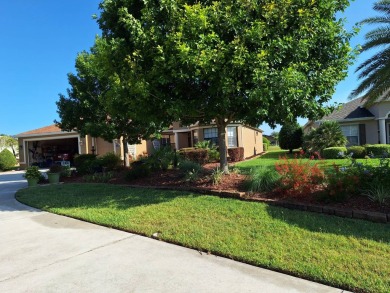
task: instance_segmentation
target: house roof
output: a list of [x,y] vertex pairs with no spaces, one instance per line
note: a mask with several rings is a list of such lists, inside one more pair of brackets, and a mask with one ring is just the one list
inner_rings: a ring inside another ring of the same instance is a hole
[[374,118],[376,116],[369,111],[369,110],[364,107],[364,102],[362,98],[358,98],[344,104],[338,109],[334,111],[329,115],[322,118],[321,120],[336,120],[338,121],[348,119],[370,118]]
[[30,136],[41,135],[56,134],[61,133],[65,133],[57,125],[53,124],[54,125],[51,125],[36,129],[21,133],[15,136],[18,137]]

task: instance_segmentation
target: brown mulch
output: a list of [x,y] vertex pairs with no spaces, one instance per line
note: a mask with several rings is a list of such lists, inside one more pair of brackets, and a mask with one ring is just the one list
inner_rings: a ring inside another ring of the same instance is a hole
[[[246,192],[245,185],[246,175],[233,173],[223,176],[221,181],[218,185],[214,185],[210,176],[212,172],[218,165],[217,163],[204,165],[204,176],[195,182],[188,182],[180,171],[176,170],[158,171],[145,178],[139,178],[129,182],[124,177],[125,171],[116,173],[115,177],[109,181],[110,184],[114,184],[140,186],[156,186],[175,189],[179,188],[183,190],[187,188],[193,190],[197,188],[202,191],[213,190],[232,192]],[[256,193],[246,194],[245,198],[252,200],[259,200],[269,199],[275,201],[281,201],[293,203],[315,205],[326,206],[335,208],[359,210],[373,212],[390,213],[390,205],[381,206],[377,203],[373,202],[364,196],[355,196],[340,202],[330,201],[326,201],[320,196],[321,192],[306,195],[288,196],[282,192],[264,193]],[[79,183],[84,182],[81,176],[74,176],[70,178],[63,178],[64,183]]]

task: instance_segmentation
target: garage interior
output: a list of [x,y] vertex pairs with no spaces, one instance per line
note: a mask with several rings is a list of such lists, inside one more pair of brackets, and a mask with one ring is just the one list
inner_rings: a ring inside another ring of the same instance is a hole
[[68,138],[48,140],[44,140],[30,141],[26,142],[27,146],[28,156],[28,165],[33,166],[38,166],[41,168],[46,168],[52,166],[50,165],[57,164],[67,166],[72,166],[74,156],[79,153],[78,137],[73,138]]

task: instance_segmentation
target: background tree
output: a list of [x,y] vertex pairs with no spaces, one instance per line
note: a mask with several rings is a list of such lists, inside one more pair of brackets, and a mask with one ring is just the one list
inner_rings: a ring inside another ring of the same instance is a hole
[[367,24],[382,25],[377,28],[367,33],[365,37],[366,41],[362,47],[361,52],[365,52],[374,49],[381,48],[381,50],[370,58],[358,66],[356,70],[359,74],[360,84],[353,91],[350,96],[351,99],[355,98],[361,95],[365,101],[367,106],[371,105],[376,102],[389,98],[390,80],[390,7],[390,0],[383,0],[375,3],[373,7],[374,10],[383,14],[382,16],[372,17],[361,22],[361,24]]
[[283,125],[279,133],[279,145],[281,149],[289,150],[290,153],[292,153],[293,149],[301,148],[303,140],[303,133],[302,129],[299,124],[295,122],[296,123],[291,123]]
[[88,134],[94,137],[101,137],[109,141],[116,139],[123,138],[124,156],[124,161],[125,165],[129,166],[127,143],[131,144],[140,143],[140,139],[147,138],[156,131],[155,124],[143,119],[142,115],[148,109],[142,106],[140,99],[132,99],[136,95],[142,95],[142,91],[137,92],[137,88],[133,87],[124,87],[115,75],[108,75],[105,69],[105,62],[108,53],[105,49],[104,42],[97,39],[95,46],[91,49],[91,53],[83,52],[79,54],[76,60],[76,74],[69,74],[68,78],[71,88],[67,90],[68,96],[61,95],[57,103],[58,111],[61,121],[56,123],[64,130],[70,131],[76,128],[82,136]]
[[[323,116],[326,112],[323,106],[332,96],[336,84],[345,77],[347,68],[352,56],[349,40],[352,35],[344,30],[342,22],[336,19],[336,13],[345,9],[349,0],[325,0],[321,1],[303,0],[279,0],[277,6],[273,0],[223,1],[189,1],[179,0],[157,1],[125,0],[105,0],[100,4],[101,12],[98,21],[103,37],[96,42],[103,54],[92,52],[103,66],[101,72],[110,79],[109,87],[117,90],[118,95],[104,95],[103,109],[110,109],[109,105],[121,105],[124,111],[118,111],[118,120],[132,114],[131,108],[140,117],[138,109],[149,110],[142,116],[144,121],[164,124],[179,119],[184,123],[200,122],[205,123],[215,122],[218,129],[221,170],[228,172],[225,134],[228,123],[238,120],[254,127],[265,121],[271,125],[295,120],[298,116],[312,119]],[[95,117],[104,124],[108,116],[113,119],[111,112]]]
[[277,131],[273,131],[271,134],[272,137],[274,137],[276,145],[279,145],[279,132]]
[[321,153],[325,148],[332,147],[345,147],[347,143],[347,138],[343,134],[340,126],[338,122],[332,121],[325,121],[316,129],[314,129],[306,135],[304,137],[303,147],[306,152],[312,153],[317,152]]
[[2,134],[0,134],[0,149],[7,148],[11,149],[14,156],[15,157],[17,156],[18,150],[18,140],[13,137],[8,135]]

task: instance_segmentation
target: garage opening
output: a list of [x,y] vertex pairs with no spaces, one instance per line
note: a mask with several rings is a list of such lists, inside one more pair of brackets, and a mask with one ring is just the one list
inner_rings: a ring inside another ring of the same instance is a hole
[[66,138],[60,139],[28,141],[27,143],[28,155],[28,165],[34,165],[43,168],[49,167],[54,164],[58,164],[66,166],[70,166],[73,165],[73,160],[75,155],[79,153],[78,138],[76,137],[72,138]]

